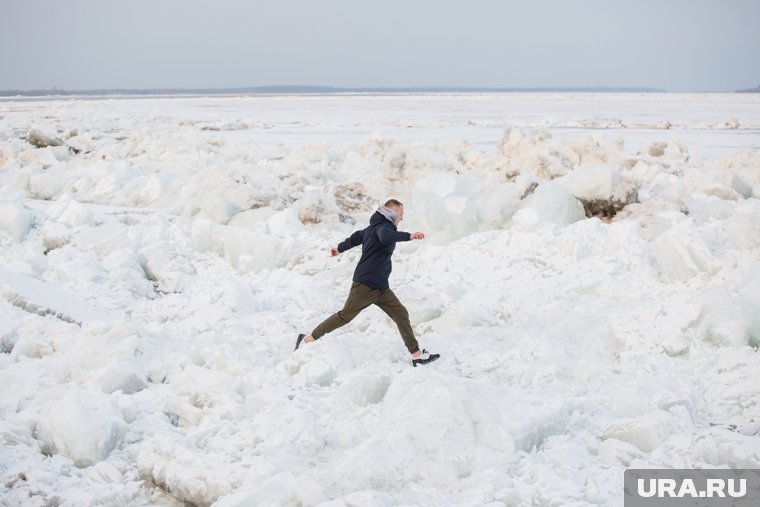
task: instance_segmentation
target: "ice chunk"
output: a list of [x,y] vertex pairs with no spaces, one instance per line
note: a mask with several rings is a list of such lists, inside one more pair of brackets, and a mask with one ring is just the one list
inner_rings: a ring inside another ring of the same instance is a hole
[[137,466],[142,475],[180,501],[196,505],[210,505],[220,498],[231,493],[236,487],[244,481],[245,473],[243,467],[232,467],[215,456],[192,447],[185,447],[169,440],[166,435],[160,435],[153,439],[141,444],[136,459]]
[[233,266],[242,271],[255,271],[274,268],[284,264],[289,259],[290,251],[293,246],[293,237],[283,239],[277,236],[260,231],[251,231],[238,227],[218,224],[205,218],[197,218],[193,223],[191,235],[195,249],[200,252],[214,252],[222,256]]
[[658,410],[654,412],[634,419],[618,419],[603,433],[602,440],[616,439],[633,445],[640,450],[648,453],[664,444],[668,437],[674,430],[673,415],[663,410]]
[[67,184],[67,180],[62,170],[63,164],[57,164],[44,171],[40,169],[29,175],[27,186],[30,197],[37,199],[48,200],[56,198],[63,190]]
[[63,144],[61,140],[36,128],[31,128],[28,133],[26,139],[28,143],[38,148],[43,148],[51,146],[59,146]]
[[646,149],[638,151],[640,156],[647,156],[656,159],[663,159],[669,161],[681,161],[686,162],[690,160],[690,155],[685,144],[679,141],[673,140],[665,142],[659,142],[651,143]]
[[98,380],[104,393],[112,393],[117,391],[121,391],[125,394],[133,394],[143,390],[146,386],[146,374],[133,359],[130,361],[114,361],[109,364],[107,369],[101,374]]
[[329,386],[338,374],[332,364],[323,358],[317,357],[305,364],[300,370],[300,375],[305,384],[314,384],[322,386]]
[[533,230],[543,224],[553,224],[564,226],[586,218],[583,206],[580,201],[573,196],[561,185],[551,182],[546,182],[539,185],[535,191],[526,199],[522,207],[513,217],[513,223],[518,227],[524,230]]
[[598,453],[601,460],[606,463],[612,465],[621,465],[626,467],[630,466],[633,460],[642,459],[646,456],[638,447],[628,442],[607,436],[599,445]]
[[449,173],[436,173],[422,179],[415,184],[414,191],[414,220],[420,224],[420,229],[428,232],[431,237],[440,241],[457,239],[477,231],[479,223],[478,211],[470,182],[459,176]]
[[15,140],[8,142],[0,143],[0,167],[4,166],[8,162],[15,160],[21,151],[21,141],[13,139]]
[[673,225],[683,220],[687,209],[686,205],[681,201],[677,199],[671,199],[664,197],[657,197],[647,200],[642,203],[634,203],[628,206],[615,216],[615,221],[634,220],[640,224],[643,237],[648,240],[653,240]]
[[[270,207],[267,206],[243,211],[236,214],[231,218],[227,225],[244,228],[251,228],[261,223],[266,222],[266,220],[278,212]],[[296,211],[296,220],[301,227],[302,225],[298,219]]]
[[684,281],[698,274],[712,274],[717,270],[718,262],[710,251],[691,220],[686,220],[672,227],[658,237],[653,244],[653,252],[658,266],[664,278],[669,281]]
[[54,203],[47,208],[47,215],[53,219],[61,223],[72,226],[89,225],[93,223],[94,215],[88,207],[78,202],[69,194],[64,194]]
[[192,365],[188,365],[183,371],[182,376],[173,382],[176,386],[179,393],[187,396],[189,401],[193,406],[198,408],[219,407],[223,409],[224,415],[229,415],[238,409],[242,410],[243,398],[240,392],[240,380],[224,371]]
[[746,272],[739,288],[740,303],[744,316],[748,323],[748,334],[749,344],[754,347],[760,348],[760,263],[754,263]]
[[346,406],[365,406],[371,404],[379,403],[383,398],[390,384],[390,376],[383,374],[360,373],[346,378],[338,389],[336,395],[336,402]]
[[705,172],[691,171],[684,177],[685,189],[692,194],[702,194],[727,201],[738,201],[741,197],[730,185],[723,183],[717,175],[713,175]]
[[755,436],[746,436],[736,431],[720,428],[712,428],[695,439],[691,447],[695,458],[711,465],[739,469],[752,469],[757,467],[757,463],[760,462],[760,440]]
[[301,222],[305,224],[315,224],[325,222],[331,222],[336,221],[337,213],[337,208],[335,202],[328,200],[321,192],[313,191],[305,194],[298,204],[298,215]]
[[137,205],[145,205],[153,203],[166,194],[166,191],[171,185],[173,178],[169,175],[161,173],[151,175],[144,179],[143,184],[135,191],[131,197],[132,202]]
[[158,291],[165,293],[179,293],[187,289],[195,279],[195,269],[185,258],[181,256],[166,242],[160,242],[147,247],[139,251],[139,261],[148,279],[154,282]]
[[616,168],[604,165],[597,166],[581,166],[555,181],[562,185],[583,203],[587,217],[595,216],[612,217],[625,206],[637,201],[637,190],[634,184],[623,177]]
[[740,216],[736,215],[731,217],[724,222],[729,242],[734,248],[749,250],[760,247],[760,221],[746,216]]
[[37,435],[46,445],[49,452],[70,458],[77,467],[87,467],[104,460],[114,448],[120,444],[124,435],[124,422],[120,412],[107,396],[81,390],[68,390],[61,399],[49,402],[42,411],[37,426]]
[[2,203],[0,206],[0,229],[6,230],[13,240],[19,242],[24,240],[34,223],[34,216],[32,212],[19,203]]
[[[607,146],[602,146],[600,142],[593,137],[590,136],[576,142],[572,146],[572,152],[576,153],[578,158],[577,162],[573,159],[574,165],[585,166],[592,166],[612,163],[624,157],[624,141],[620,138],[615,139]],[[565,149],[562,154],[569,155]],[[614,121],[619,123],[619,119]]]
[[753,190],[750,184],[739,174],[734,174],[734,175],[731,181],[731,188],[745,199],[752,198]]
[[543,179],[551,179],[565,174],[572,168],[574,163],[579,163],[580,159],[577,153],[569,149],[572,159],[566,155],[546,131],[540,131],[527,135],[521,129],[508,129],[504,134],[501,144],[501,151],[504,156],[504,169],[506,177],[513,178],[520,174],[531,173]]
[[422,146],[412,144],[410,145],[404,145],[392,146],[384,155],[384,161],[386,165],[384,173],[387,179],[395,182],[422,177],[427,174],[434,172],[440,172],[444,171],[447,165],[447,159],[445,155],[439,151],[427,148]]
[[48,148],[23,150],[19,154],[18,159],[23,165],[35,170],[52,168],[60,163],[60,161],[55,152],[56,148]]
[[117,221],[111,220],[98,227],[89,227],[84,230],[75,238],[74,242],[76,246],[83,250],[88,251],[100,257],[105,257],[113,252],[127,249],[132,251],[133,247],[127,233],[129,228]]
[[760,164],[760,154],[755,150],[751,152],[735,153],[707,163],[699,172],[710,176],[724,185],[737,195],[746,199],[753,197],[760,198],[760,172],[756,169]]
[[446,311],[441,313],[439,308],[439,317],[427,323],[426,327],[432,330],[461,329],[471,329],[481,326],[498,326],[503,324],[502,313],[504,306],[499,294],[482,290],[468,292]]
[[29,312],[44,315],[53,315],[62,320],[78,324],[93,321],[107,321],[114,320],[114,316],[104,310],[98,309],[66,290],[38,280],[4,269],[0,269],[0,294],[13,304]]
[[468,476],[471,471],[476,445],[476,431],[463,389],[454,382],[441,382],[441,378],[434,379],[420,378],[414,379],[409,375],[396,376],[382,404],[382,429],[360,454],[351,458],[346,464],[354,470],[344,470],[349,477],[369,485],[389,478],[381,476],[375,478],[367,477],[373,473],[367,468],[370,462],[383,462],[383,467],[373,467],[375,474],[403,473],[409,480],[425,480],[440,487],[447,482]]
[[724,221],[726,231],[729,242],[734,248],[749,250],[760,247],[760,202],[756,200],[740,202],[736,207],[732,216]]
[[201,208],[201,214],[220,224],[227,224],[233,215],[238,212],[238,208],[229,200],[223,197],[209,196],[204,201]]
[[300,220],[298,211],[293,208],[289,208],[282,211],[275,213],[267,217],[265,222],[267,231],[272,235],[285,238],[294,236],[301,232],[306,230],[303,224]]
[[528,452],[543,445],[550,436],[566,431],[570,410],[568,404],[517,393],[502,385],[494,385],[442,375],[427,373],[422,377],[413,369],[395,375],[382,401],[380,422],[377,431],[360,446],[350,450],[338,471],[355,488],[370,488],[393,480],[401,473],[409,480],[439,488],[468,476],[478,470],[478,464],[493,458],[497,461],[519,449]]
[[433,242],[445,242],[461,238],[476,232],[503,227],[519,207],[513,184],[499,181],[482,180],[450,173],[433,173],[417,182],[414,187],[412,203],[408,206],[410,219],[416,224],[414,228],[427,232]]
[[306,347],[288,361],[286,366],[296,377],[301,385],[316,385],[327,386],[334,382],[338,375],[349,371],[356,365],[350,350],[339,347],[334,343],[328,342],[317,346]]
[[377,206],[377,202],[369,194],[365,186],[359,182],[353,182],[336,186],[334,190],[334,195],[338,206],[346,213],[355,213],[363,211],[369,211],[373,209]]
[[0,353],[11,353],[18,340],[17,330],[17,325],[12,322],[3,318],[0,318]]
[[34,214],[25,204],[25,197],[24,193],[17,189],[10,187],[5,187],[0,193],[0,229],[7,231],[12,239],[18,242],[23,241],[34,224],[35,220]]

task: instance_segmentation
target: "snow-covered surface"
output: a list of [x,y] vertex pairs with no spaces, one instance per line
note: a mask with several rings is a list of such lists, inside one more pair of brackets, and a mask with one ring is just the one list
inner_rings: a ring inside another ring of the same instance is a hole
[[36,313],[43,316],[51,314],[62,320],[79,324],[83,322],[112,321],[117,317],[107,312],[100,311],[70,292],[55,285],[5,269],[0,268],[0,295],[6,300],[30,313]]
[[[4,505],[212,505],[226,507],[256,505],[622,505],[622,478],[625,467],[760,467],[760,291],[760,98],[756,95],[505,95],[150,98],[0,101],[0,502]],[[413,369],[393,323],[377,309],[368,309],[349,325],[293,354],[295,334],[309,330],[342,305],[359,251],[330,259],[326,250],[365,224],[376,204],[389,196],[407,203],[403,230],[427,232],[427,240],[397,246],[391,285],[408,308],[421,345],[443,355],[434,365]],[[588,200],[620,204],[616,216],[586,218]],[[27,143],[28,132],[63,143],[39,148]]]

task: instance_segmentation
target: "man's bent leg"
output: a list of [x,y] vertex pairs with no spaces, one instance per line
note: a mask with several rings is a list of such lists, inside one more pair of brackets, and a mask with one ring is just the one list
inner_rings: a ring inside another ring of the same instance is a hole
[[364,309],[373,303],[379,294],[379,290],[371,288],[357,282],[353,282],[347,299],[344,305],[343,309],[332,315],[316,327],[311,334],[315,340],[347,324],[352,320]]
[[382,292],[380,296],[374,303],[383,310],[396,324],[398,328],[405,345],[410,353],[414,354],[419,351],[419,346],[412,329],[407,310],[390,288]]

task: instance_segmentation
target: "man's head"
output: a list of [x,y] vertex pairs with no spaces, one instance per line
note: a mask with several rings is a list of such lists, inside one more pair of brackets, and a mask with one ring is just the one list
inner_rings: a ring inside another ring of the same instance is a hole
[[404,208],[403,204],[399,201],[395,199],[389,199],[384,206],[393,210],[396,214],[396,226],[400,223],[403,218],[404,214]]

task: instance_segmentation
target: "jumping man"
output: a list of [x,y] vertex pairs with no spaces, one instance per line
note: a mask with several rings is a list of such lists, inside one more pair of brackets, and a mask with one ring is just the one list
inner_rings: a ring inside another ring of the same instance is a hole
[[441,356],[420,349],[411,326],[407,310],[389,287],[389,278],[392,268],[391,258],[397,241],[422,240],[426,236],[421,232],[410,233],[397,231],[397,226],[404,217],[403,203],[391,198],[373,214],[368,227],[355,232],[335,248],[330,249],[331,256],[335,256],[358,245],[362,245],[362,254],[354,272],[352,285],[343,309],[332,315],[316,327],[310,335],[298,334],[295,350],[303,343],[310,343],[347,324],[368,306],[375,304],[382,310],[396,323],[404,343],[411,355],[413,367],[433,362]]

